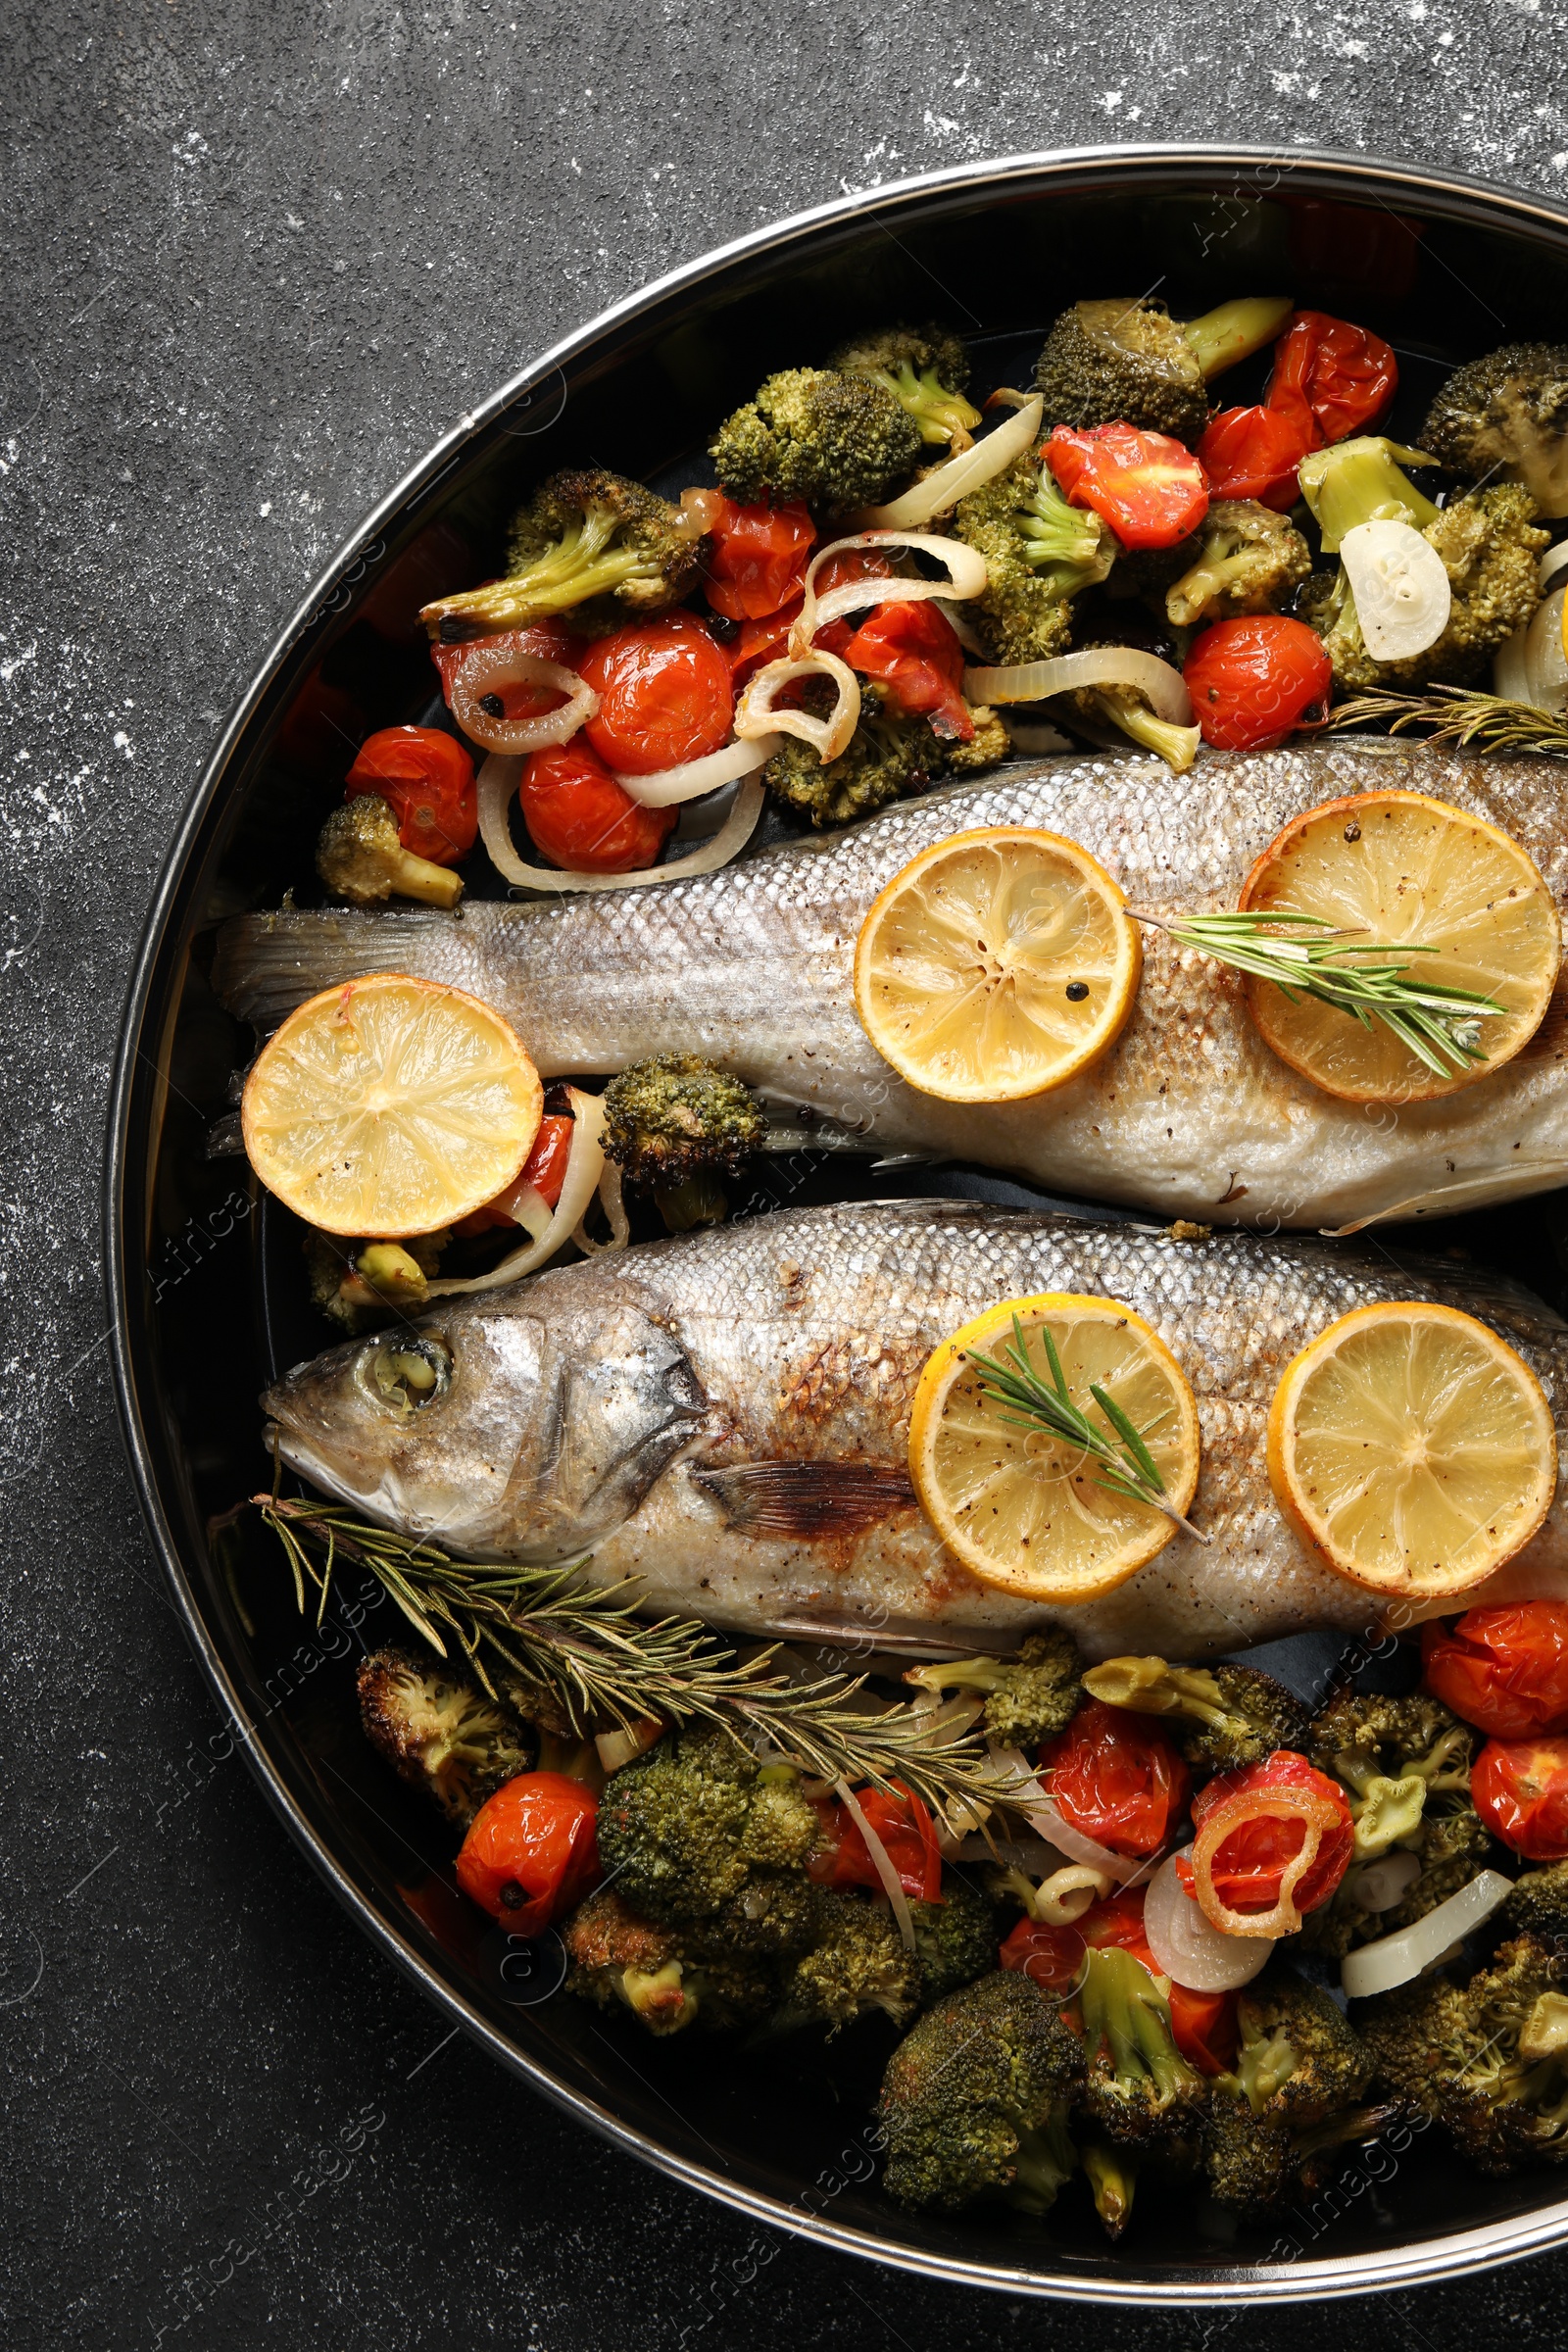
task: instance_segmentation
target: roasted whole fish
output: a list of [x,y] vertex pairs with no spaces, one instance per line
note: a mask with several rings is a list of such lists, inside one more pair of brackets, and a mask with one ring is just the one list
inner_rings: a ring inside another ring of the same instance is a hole
[[984,781],[899,806],[842,835],[781,844],[706,877],[546,904],[473,903],[458,912],[288,911],[240,918],[224,928],[213,976],[225,1004],[267,1028],[322,987],[376,970],[399,970],[460,984],[509,1015],[545,1076],[608,1073],[661,1050],[701,1052],[769,1095],[869,1135],[887,1152],[960,1157],[1014,1171],[1056,1191],[1213,1223],[1335,1229],[1375,1218],[1453,1212],[1568,1180],[1568,1000],[1557,1000],[1522,1055],[1455,1095],[1411,1105],[1342,1103],[1290,1071],[1254,1032],[1238,978],[1150,933],[1138,1004],[1118,1043],[1094,1070],[1037,1100],[998,1106],[948,1104],[907,1088],[872,1049],[854,1009],[851,963],[859,924],[880,887],[926,846],[973,826],[1028,822],[1068,835],[1097,855],[1139,906],[1156,913],[1232,906],[1252,860],[1298,811],[1348,792],[1415,788],[1494,820],[1529,850],[1561,903],[1568,894],[1568,766],[1545,759],[1483,760],[1413,748],[1322,747],[1202,759],[1185,778],[1137,757],[1009,766]]
[[[1000,1648],[1025,1628],[1057,1617],[1093,1657],[1130,1651],[1200,1657],[1320,1626],[1357,1634],[1378,1624],[1389,1604],[1314,1564],[1277,1511],[1265,1474],[1265,1416],[1280,1370],[1307,1340],[1356,1304],[1398,1298],[1443,1300],[1482,1316],[1520,1349],[1544,1383],[1561,1430],[1568,1407],[1568,1326],[1522,1289],[1379,1250],[1231,1234],[1186,1243],[1148,1227],[932,1200],[789,1210],[542,1273],[510,1288],[442,1302],[411,1327],[444,1348],[451,1369],[425,1405],[388,1400],[378,1374],[409,1341],[402,1330],[344,1345],[288,1374],[263,1398],[286,1461],[318,1487],[400,1531],[431,1536],[462,1556],[538,1561],[573,1559],[590,1547],[593,1579],[642,1578],[648,1606],[753,1633],[861,1639],[871,1647]],[[1204,1459],[1192,1516],[1211,1544],[1178,1534],[1147,1568],[1100,1600],[1051,1611],[984,1586],[948,1554],[914,1503],[906,1473],[908,1412],[922,1363],[937,1343],[996,1300],[1044,1291],[1109,1295],[1147,1316],[1181,1360],[1199,1398]],[[1568,1510],[1561,1493],[1533,1544],[1466,1600],[1568,1592]]]

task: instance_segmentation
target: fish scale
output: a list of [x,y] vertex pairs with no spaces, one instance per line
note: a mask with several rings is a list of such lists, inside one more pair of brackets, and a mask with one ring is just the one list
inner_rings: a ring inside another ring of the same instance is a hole
[[[1315,1564],[1279,1514],[1266,1478],[1264,1425],[1278,1375],[1300,1347],[1353,1306],[1396,1298],[1438,1300],[1481,1316],[1521,1351],[1543,1383],[1568,1448],[1568,1325],[1517,1286],[1379,1250],[1228,1233],[1192,1243],[1152,1228],[939,1200],[792,1209],[543,1272],[510,1288],[439,1303],[415,1324],[451,1351],[451,1380],[438,1399],[402,1422],[378,1401],[365,1371],[383,1340],[353,1342],[291,1373],[266,1396],[287,1461],[319,1486],[406,1534],[434,1534],[458,1552],[485,1558],[566,1558],[587,1550],[593,1579],[640,1578],[650,1611],[686,1613],[734,1631],[855,1640],[867,1646],[1002,1646],[1035,1623],[1066,1623],[1092,1658],[1131,1651],[1198,1658],[1313,1627],[1367,1632],[1387,1604]],[[1053,1608],[984,1586],[952,1557],[902,1489],[913,1390],[930,1349],[999,1299],[1052,1291],[1107,1296],[1137,1310],[1159,1332],[1194,1384],[1204,1456],[1192,1517],[1213,1540],[1204,1547],[1181,1532],[1131,1580],[1094,1601]],[[1568,1514],[1561,1490],[1544,1529],[1516,1559],[1467,1600],[1568,1592]],[[820,1524],[780,1527],[766,1517],[779,1498],[787,1518],[802,1476]]]
[[1568,1047],[1560,1003],[1520,1056],[1454,1095],[1401,1106],[1348,1104],[1320,1092],[1271,1054],[1250,1021],[1241,979],[1155,933],[1146,939],[1144,978],[1122,1036],[1095,1067],[1043,1098],[1002,1105],[948,1104],[906,1086],[874,1051],[854,1010],[853,955],[860,924],[878,891],[920,851],[972,827],[1027,823],[1070,836],[1102,860],[1136,904],[1159,914],[1232,907],[1252,862],[1295,815],[1342,794],[1390,787],[1423,791],[1498,824],[1532,855],[1562,906],[1568,899],[1568,769],[1550,759],[1475,759],[1423,747],[1317,744],[1266,754],[1204,756],[1185,778],[1137,757],[1008,765],[984,779],[900,805],[839,835],[782,843],[707,876],[546,904],[473,903],[458,912],[288,910],[235,919],[220,936],[214,982],[230,1010],[270,1028],[313,993],[371,971],[395,969],[466,988],[508,1015],[546,1077],[608,1073],[662,1051],[700,1052],[769,1095],[872,1137],[888,1151],[979,1160],[1058,1192],[1149,1208],[1163,1216],[1263,1227],[1336,1228],[1371,1218],[1453,1213],[1558,1184],[1568,1177]]

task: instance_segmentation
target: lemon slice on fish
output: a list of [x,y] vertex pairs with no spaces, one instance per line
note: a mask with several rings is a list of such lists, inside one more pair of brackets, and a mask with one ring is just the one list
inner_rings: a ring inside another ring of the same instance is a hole
[[539,1128],[544,1096],[537,1071],[508,1023],[484,1004],[455,988],[388,972],[372,975],[316,995],[290,1016],[264,1049],[247,1079],[242,1105],[242,1135],[251,1163],[267,1188],[308,1222],[330,1233],[392,1239],[431,1232],[474,1211],[516,1178]]
[[912,1087],[947,1101],[985,1102],[1028,1098],[1060,1086],[1094,1061],[1113,1042],[1129,1012],[1142,968],[1138,926],[1124,913],[1125,896],[1096,859],[1072,841],[1038,828],[996,827],[963,832],[928,849],[894,876],[870,906],[858,939],[854,978],[856,1008],[874,1047]]
[[1556,1439],[1550,1406],[1529,1364],[1487,1325],[1451,1307],[1422,1302],[1389,1302],[1357,1308],[1334,1323],[1290,1362],[1275,1392],[1268,1423],[1267,1465],[1274,1494],[1297,1534],[1326,1566],[1373,1591],[1415,1596],[1457,1594],[1479,1583],[1521,1548],[1543,1524],[1556,1488]]
[[1243,911],[1286,907],[1324,917],[1353,936],[1437,950],[1412,958],[1408,977],[1492,996],[1505,1010],[1476,1022],[1476,1040],[1487,1059],[1449,1077],[1430,1069],[1381,1021],[1365,1026],[1342,1009],[1303,997],[1294,1004],[1274,982],[1253,976],[1246,982],[1251,1016],[1272,1051],[1320,1089],[1348,1101],[1411,1102],[1446,1095],[1487,1075],[1519,1052],[1542,1021],[1551,998],[1561,955],[1560,917],[1551,893],[1527,852],[1496,826],[1417,792],[1384,791],[1338,800],[1304,813],[1281,834],[1252,868],[1239,900]]
[[923,1509],[948,1547],[984,1583],[1041,1601],[1085,1601],[1122,1583],[1154,1556],[1178,1533],[1174,1519],[1150,1502],[1111,1491],[1099,1482],[1104,1466],[1083,1447],[1039,1426],[1019,1427],[1014,1412],[989,1393],[972,1358],[977,1354],[1005,1362],[1019,1333],[1031,1371],[1049,1385],[1054,1378],[1044,1335],[1049,1330],[1070,1399],[1109,1434],[1113,1426],[1091,1395],[1098,1385],[1139,1431],[1163,1484],[1168,1509],[1185,1515],[1197,1488],[1200,1435],[1194,1393],[1178,1362],[1152,1328],[1131,1309],[1105,1298],[1052,1294],[1004,1301],[962,1328],[934,1351],[922,1371],[911,1411],[909,1472]]

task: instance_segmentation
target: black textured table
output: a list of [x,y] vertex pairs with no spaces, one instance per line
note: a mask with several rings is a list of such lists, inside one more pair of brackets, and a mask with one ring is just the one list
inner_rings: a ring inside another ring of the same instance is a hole
[[941,2346],[951,2352],[1011,2340],[1078,2346],[1560,2344],[1568,2335],[1568,2254],[1421,2296],[1208,2319],[1015,2303],[885,2273],[753,2227],[612,2152],[487,2064],[361,1939],[291,1847],[224,1737],[161,1588],[122,1461],[108,1373],[98,1231],[103,1109],[122,997],[153,879],[224,716],[273,634],[336,544],[440,430],[541,346],[639,283],[750,226],[852,188],[949,162],[1093,140],[1223,137],[1384,149],[1555,192],[1568,180],[1567,0],[1405,0],[1373,8],[1264,0],[1091,14],[1010,0],[914,6],[545,0],[127,1],[8,14],[5,76],[8,322],[0,339],[0,678],[4,691],[4,1244],[0,1246],[4,1882],[0,1889],[7,2343],[17,2347],[515,2347]]

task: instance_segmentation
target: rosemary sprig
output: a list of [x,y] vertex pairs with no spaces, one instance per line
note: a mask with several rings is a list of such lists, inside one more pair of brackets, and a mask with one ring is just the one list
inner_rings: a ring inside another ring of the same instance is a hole
[[1090,1383],[1090,1395],[1111,1427],[1109,1436],[1072,1398],[1050,1327],[1039,1325],[1052,1378],[1049,1385],[1041,1379],[1029,1357],[1020,1318],[1013,1314],[1013,1341],[1004,1344],[1001,1357],[966,1349],[965,1358],[979,1373],[982,1392],[998,1404],[1014,1408],[1001,1416],[1011,1425],[1031,1431],[1041,1429],[1087,1453],[1101,1468],[1094,1483],[1113,1493],[1150,1504],[1205,1545],[1212,1541],[1170,1503],[1161,1476],[1145,1441],[1158,1422],[1141,1432],[1101,1384]]
[[903,1705],[875,1714],[854,1704],[864,1679],[832,1674],[803,1685],[769,1672],[771,1648],[741,1664],[696,1620],[639,1619],[634,1582],[597,1588],[578,1582],[575,1569],[477,1564],[455,1559],[437,1545],[358,1521],[342,1506],[258,1494],[252,1500],[287,1554],[302,1614],[316,1586],[320,1623],[337,1562],[352,1563],[376,1577],[421,1638],[444,1658],[456,1651],[491,1696],[498,1695],[491,1669],[507,1670],[558,1708],[577,1735],[614,1724],[627,1730],[651,1719],[715,1726],[748,1747],[761,1738],[809,1778],[888,1787],[895,1776],[934,1810],[995,1805],[1007,1785],[975,1738],[934,1736],[929,1710]]
[[1445,1079],[1488,1058],[1480,1043],[1479,1023],[1507,1009],[1488,995],[1410,978],[1411,958],[1440,952],[1422,944],[1382,942],[1338,928],[1323,917],[1284,907],[1250,911],[1221,911],[1165,917],[1128,908],[1134,920],[1166,931],[1173,941],[1228,966],[1275,983],[1293,1003],[1307,996],[1349,1013],[1370,1031],[1375,1021],[1386,1027],[1426,1066]]
[[1370,725],[1385,725],[1395,735],[1416,726],[1430,729],[1429,741],[1460,747],[1472,745],[1491,750],[1529,749],[1568,757],[1568,718],[1521,702],[1456,686],[1438,685],[1421,695],[1401,695],[1386,690],[1370,690],[1338,707],[1326,723],[1329,730],[1347,731]]

